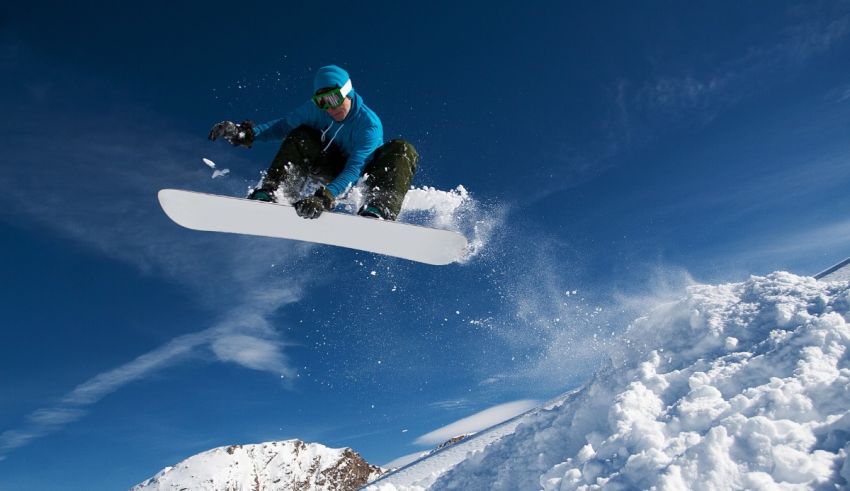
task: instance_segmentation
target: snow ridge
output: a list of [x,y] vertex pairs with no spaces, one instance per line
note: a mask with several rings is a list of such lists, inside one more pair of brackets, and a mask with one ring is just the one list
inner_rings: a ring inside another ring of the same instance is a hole
[[690,286],[684,299],[659,307],[630,325],[623,348],[612,355],[611,364],[561,405],[525,416],[513,433],[468,458],[441,476],[429,489],[450,490],[504,490],[527,489],[561,490],[630,489],[834,489],[849,485],[850,470],[850,284],[822,282],[781,272],[735,284]]
[[294,440],[247,445],[235,445],[217,448],[193,456],[172,467],[167,467],[153,477],[132,488],[131,491],[199,490],[210,491],[251,489],[256,490],[310,490],[323,491],[356,489],[385,472],[381,468],[368,464],[360,455],[348,448],[329,448],[322,445]]

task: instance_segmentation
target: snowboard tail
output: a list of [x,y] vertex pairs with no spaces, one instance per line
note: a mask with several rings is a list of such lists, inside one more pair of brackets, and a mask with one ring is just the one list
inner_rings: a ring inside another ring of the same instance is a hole
[[379,254],[435,265],[444,265],[461,260],[467,252],[467,239],[461,234],[453,231],[436,229],[410,224],[366,218],[343,213],[325,212],[319,218],[310,220],[299,217],[292,206],[182,190],[164,189],[157,194],[160,204],[167,216],[179,225],[193,230],[230,233],[298,240],[354,249]]

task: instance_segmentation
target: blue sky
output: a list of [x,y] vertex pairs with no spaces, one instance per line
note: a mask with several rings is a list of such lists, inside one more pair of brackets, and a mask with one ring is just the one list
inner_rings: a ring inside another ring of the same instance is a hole
[[[354,448],[372,462],[383,463],[419,449],[416,438],[497,404],[550,398],[587,380],[632,315],[690,281],[727,282],[779,270],[811,275],[850,254],[850,4],[846,2],[713,2],[698,6],[659,1],[637,7],[626,1],[573,6],[564,2],[487,4],[375,2],[354,7],[350,3],[241,5],[215,2],[125,6],[36,3],[0,7],[0,104],[3,108],[0,186],[0,241],[4,260],[0,341],[0,489],[124,489],[185,457],[214,446],[292,438]],[[414,184],[447,190],[463,184],[476,199],[475,217],[496,225],[484,251],[468,264],[435,268],[351,251],[266,239],[203,234],[178,228],[160,212],[155,191],[166,186],[240,196],[277,150],[271,143],[246,150],[206,141],[207,131],[219,119],[275,119],[309,96],[313,69],[332,62],[349,69],[358,91],[383,120],[387,138],[402,136],[415,144],[423,157]],[[227,178],[211,180],[202,156],[232,170]]]

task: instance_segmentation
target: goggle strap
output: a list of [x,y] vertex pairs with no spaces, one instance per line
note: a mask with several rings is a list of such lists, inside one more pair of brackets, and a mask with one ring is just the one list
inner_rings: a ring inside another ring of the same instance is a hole
[[351,91],[353,87],[352,84],[351,79],[348,79],[345,83],[340,89],[340,92],[343,97],[346,97]]

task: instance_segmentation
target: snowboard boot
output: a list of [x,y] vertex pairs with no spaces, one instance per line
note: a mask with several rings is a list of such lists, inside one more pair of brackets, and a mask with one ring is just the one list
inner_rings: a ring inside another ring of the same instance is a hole
[[382,212],[378,207],[370,205],[365,205],[358,210],[358,215],[369,218],[373,218],[383,220],[387,220],[386,213]]
[[262,187],[253,190],[248,197],[249,200],[254,200],[266,202],[270,202],[274,203],[277,201],[273,190],[267,189]]

